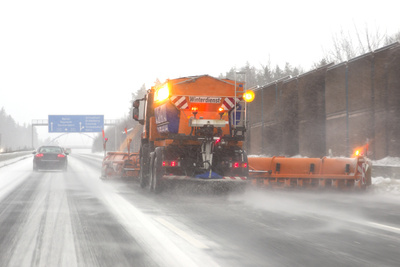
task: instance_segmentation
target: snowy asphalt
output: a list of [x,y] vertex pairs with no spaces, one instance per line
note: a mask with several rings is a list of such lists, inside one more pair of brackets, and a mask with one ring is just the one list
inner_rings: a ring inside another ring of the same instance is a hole
[[293,192],[248,189],[243,193],[218,194],[196,185],[176,185],[157,196],[141,189],[136,181],[126,180],[106,181],[99,179],[101,158],[97,155],[71,153],[69,171],[65,173],[54,171],[32,172],[32,156],[0,168],[0,266],[398,266],[400,259],[400,192],[398,180],[377,179],[375,184],[365,193]]

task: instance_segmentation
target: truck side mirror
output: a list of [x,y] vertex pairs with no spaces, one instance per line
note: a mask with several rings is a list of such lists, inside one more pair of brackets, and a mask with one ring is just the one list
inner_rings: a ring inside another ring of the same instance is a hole
[[144,124],[144,115],[145,99],[138,99],[140,100],[136,100],[133,102],[133,106],[132,115],[133,119],[137,121],[142,125]]

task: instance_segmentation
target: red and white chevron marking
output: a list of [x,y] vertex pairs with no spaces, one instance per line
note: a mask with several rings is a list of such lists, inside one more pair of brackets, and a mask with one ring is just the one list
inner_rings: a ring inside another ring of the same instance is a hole
[[179,109],[187,109],[189,107],[185,96],[173,96],[170,98],[173,104]]
[[359,161],[358,163],[358,167],[357,168],[359,173],[361,173],[361,182],[363,185],[366,184],[366,174],[369,166],[367,166],[369,165]]
[[220,181],[224,182],[231,181],[239,182],[243,182],[248,180],[247,177],[233,177],[225,176],[221,178],[217,179],[209,178],[211,179],[205,178],[197,178],[186,176],[165,175],[164,175],[162,178],[164,179],[171,180],[188,180],[207,181]]
[[[226,110],[232,110],[230,109],[234,108],[235,104],[234,97],[226,97],[223,102],[222,107]],[[242,98],[240,97],[235,99],[238,100],[235,102],[239,102]]]

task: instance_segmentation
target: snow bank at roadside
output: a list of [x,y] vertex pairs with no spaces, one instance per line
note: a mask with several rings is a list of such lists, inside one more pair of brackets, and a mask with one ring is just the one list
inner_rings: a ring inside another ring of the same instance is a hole
[[372,184],[369,189],[375,192],[382,193],[388,193],[392,195],[396,195],[400,196],[400,180],[391,178],[377,177],[372,177]]

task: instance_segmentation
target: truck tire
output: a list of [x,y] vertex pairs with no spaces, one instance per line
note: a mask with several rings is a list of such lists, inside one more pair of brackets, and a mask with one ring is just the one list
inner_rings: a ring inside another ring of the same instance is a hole
[[246,151],[243,151],[243,160],[247,165],[247,166],[243,171],[243,176],[247,177],[248,180],[249,176],[249,171],[248,160],[248,156]]
[[163,151],[164,151],[162,147],[160,147],[156,148],[154,155],[155,154],[152,172],[152,184],[154,193],[158,194],[159,193],[163,191],[164,187],[164,182],[162,179],[163,174],[164,176],[165,169],[162,165],[163,157]]
[[148,159],[149,149],[149,145],[147,144],[143,144],[145,145],[142,145],[140,156],[140,171],[139,173],[140,187],[143,188],[147,187],[149,183],[149,164]]
[[155,152],[151,152],[150,155],[149,172],[149,192],[154,192],[154,164]]

